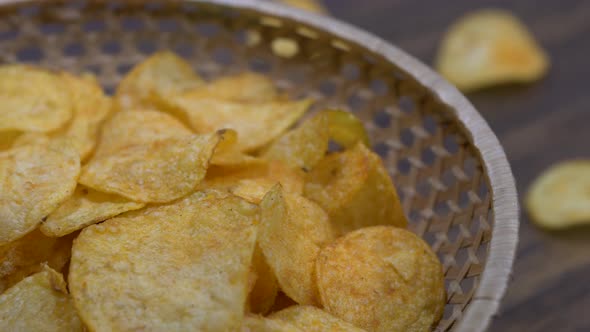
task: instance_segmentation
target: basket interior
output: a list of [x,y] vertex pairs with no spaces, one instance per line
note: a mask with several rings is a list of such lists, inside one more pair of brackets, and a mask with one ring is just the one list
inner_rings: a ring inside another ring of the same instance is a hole
[[[284,92],[296,98],[307,96],[317,100],[314,109],[339,108],[350,110],[364,121],[372,139],[374,149],[383,159],[397,187],[412,230],[423,237],[434,248],[444,265],[448,297],[444,317],[436,330],[451,331],[465,311],[477,287],[487,257],[493,222],[489,184],[478,155],[461,128],[442,103],[395,65],[355,44],[288,20],[260,15],[252,11],[229,9],[187,2],[168,2],[68,1],[67,3],[37,4],[33,2],[0,8],[0,62],[25,62],[77,72],[95,73],[108,92],[112,93],[119,80],[135,64],[157,50],[172,50],[189,60],[203,77],[208,78],[248,70],[269,74]],[[276,55],[281,44],[286,44],[297,54]]]

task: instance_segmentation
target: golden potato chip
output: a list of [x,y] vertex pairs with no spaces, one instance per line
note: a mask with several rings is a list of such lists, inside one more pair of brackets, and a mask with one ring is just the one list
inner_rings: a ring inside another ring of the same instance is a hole
[[305,10],[316,13],[324,14],[328,13],[325,7],[321,4],[321,1],[317,0],[279,0],[282,2],[286,4],[300,9]]
[[189,94],[182,94],[170,95],[160,99],[160,107],[187,123],[196,133],[207,133],[222,129],[233,129],[239,134],[238,146],[240,151],[252,151],[267,144],[280,135],[297,121],[307,110],[311,104],[310,100],[296,101],[288,101],[280,100],[256,103],[246,103],[211,97],[205,97],[199,94],[193,95]]
[[46,143],[50,140],[61,139],[67,139],[74,145],[79,153],[82,160],[87,159],[94,149],[98,138],[98,133],[100,126],[106,118],[111,113],[111,100],[104,93],[94,76],[76,77],[62,72],[61,77],[65,86],[69,89],[73,110],[74,111],[72,120],[62,128],[51,132],[45,133],[27,132],[17,137],[13,146],[22,146],[30,144],[42,144]]
[[249,292],[248,301],[249,311],[258,314],[264,314],[268,312],[272,306],[278,293],[278,284],[275,276],[267,262],[259,246],[257,245],[254,251],[251,269],[255,278],[252,287]]
[[76,189],[73,195],[49,215],[47,219],[41,224],[40,229],[43,233],[49,236],[58,237],[66,235],[90,225],[106,220],[125,212],[139,209],[145,206],[145,203],[141,203],[130,201],[120,196],[109,194],[99,192],[81,185],[79,185]]
[[196,74],[190,64],[183,59],[171,52],[167,51],[163,51],[154,54],[136,66],[124,78],[120,83],[117,89],[115,98],[117,106],[120,110],[131,110],[154,109],[154,107],[149,101],[151,94],[162,95],[166,95],[173,92],[180,92],[189,90],[197,87],[203,84],[201,80]]
[[304,190],[305,196],[319,204],[329,215],[333,226],[338,234],[343,234],[362,227],[377,225],[391,225],[401,227],[405,227],[407,223],[398,196],[389,176],[379,156],[369,150],[359,142],[354,148],[326,156],[307,176]]
[[23,236],[37,227],[37,225],[73,193],[80,171],[80,158],[74,147],[67,142],[59,140],[48,144],[38,145],[29,145],[13,149],[0,153],[0,182],[2,186],[0,193],[0,245],[6,244]]
[[220,129],[221,139],[215,150],[214,154],[211,160],[211,165],[234,167],[245,166],[253,164],[260,164],[264,163],[264,159],[257,158],[244,153],[239,149],[237,131],[230,129]]
[[213,191],[197,192],[169,205],[152,206],[138,211],[131,212],[84,229],[74,243],[69,278],[70,290],[81,318],[91,331],[170,331],[235,331],[241,328],[247,293],[248,274],[256,238],[256,226],[259,217],[258,207],[235,196]]
[[272,314],[269,318],[281,320],[290,323],[307,332],[321,332],[325,331],[346,332],[363,332],[364,330],[357,327],[336,317],[321,309],[311,306],[296,305]]
[[243,332],[304,332],[304,331],[289,323],[281,320],[267,318],[260,316],[250,315],[246,315],[240,331]]
[[79,183],[96,190],[106,193],[116,194],[138,202],[151,202],[158,203],[169,202],[184,196],[194,191],[205,176],[209,162],[215,147],[219,141],[219,135],[215,133],[206,135],[195,135],[186,137],[165,139],[146,144],[136,145],[119,150],[109,155],[92,159],[81,171]]
[[109,119],[104,125],[101,132],[100,138],[95,157],[109,155],[121,149],[136,145],[150,143],[164,139],[186,137],[194,134],[179,121],[170,115],[160,112],[147,110],[140,112],[119,112]]
[[328,110],[324,112],[328,118],[330,139],[345,148],[351,148],[359,142],[365,144],[365,146],[370,147],[370,141],[364,125],[360,119],[359,119],[353,114],[349,112],[338,110]]
[[318,295],[314,277],[315,261],[320,249],[334,238],[328,216],[319,206],[299,195],[284,193],[280,185],[276,185],[264,198],[260,205],[261,209],[261,222],[259,228],[258,243],[269,265],[276,276],[281,289],[286,294],[300,304],[319,304]]
[[187,92],[186,96],[190,96],[190,98],[207,98],[222,99],[231,101],[247,103],[252,102],[268,102],[274,100],[278,95],[277,90],[273,82],[266,76],[259,74],[250,72],[246,72],[240,74],[222,77],[210,83]]
[[8,290],[0,296],[0,331],[54,331],[58,332],[67,331],[84,331],[84,328],[77,314],[67,293],[66,284],[62,275],[47,267],[45,270],[26,278]]
[[559,163],[551,167],[532,183],[525,199],[525,205],[532,220],[542,227],[558,229],[579,224],[585,224],[590,223],[590,181],[590,160],[572,160]]
[[538,79],[545,74],[549,66],[548,58],[544,51],[540,48],[527,28],[511,13],[503,10],[488,9],[470,13],[451,26],[442,42],[436,62],[436,68],[441,74],[460,89],[464,91],[469,91],[502,83],[513,82],[530,82]]
[[425,242],[410,231],[390,226],[374,226],[357,230],[347,234],[322,249],[316,261],[316,274],[321,303],[328,312],[352,324],[370,331],[430,331],[442,316],[445,303],[444,277],[442,267],[436,256]]
[[214,188],[226,190],[253,203],[258,204],[269,190],[278,183],[280,182],[286,192],[299,194],[303,194],[304,174],[301,170],[292,168],[281,162],[277,161],[272,161],[264,164],[249,165],[241,168],[215,167],[211,167],[208,171],[206,178],[199,187],[202,188]]
[[285,133],[274,142],[270,146],[263,154],[262,157],[269,160],[279,160],[293,167],[299,167],[308,170],[312,169],[324,156],[328,148],[329,135],[328,128],[328,115],[323,112],[307,120],[299,127]]
[[0,247],[0,293],[28,276],[41,271],[45,264],[59,272],[66,264],[70,258],[71,248],[73,237],[52,238],[46,236],[37,229],[19,239]]
[[22,65],[1,65],[0,70],[0,132],[9,130],[43,132],[55,130],[66,124],[72,116],[72,104],[67,90],[63,88],[64,82],[58,76],[44,70]]

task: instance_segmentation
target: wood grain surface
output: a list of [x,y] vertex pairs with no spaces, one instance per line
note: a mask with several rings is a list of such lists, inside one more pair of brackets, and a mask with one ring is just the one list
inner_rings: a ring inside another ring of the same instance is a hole
[[[561,160],[572,158],[590,158],[590,43],[590,0],[455,0],[451,1],[429,0],[324,0],[332,15],[383,37],[426,63],[432,64],[438,44],[446,28],[464,13],[481,8],[504,8],[513,12],[523,20],[550,55],[552,68],[543,80],[526,86],[506,86],[473,93],[467,96],[488,122],[505,148],[516,178],[518,193],[524,194],[530,184],[545,168]],[[590,227],[581,227],[559,232],[546,232],[534,226],[523,212],[521,219],[520,241],[512,280],[502,304],[499,316],[495,318],[489,331],[590,331]]]

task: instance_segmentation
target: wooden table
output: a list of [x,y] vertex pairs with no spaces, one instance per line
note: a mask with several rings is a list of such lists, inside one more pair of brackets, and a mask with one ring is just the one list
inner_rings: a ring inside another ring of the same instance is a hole
[[[446,28],[464,13],[478,8],[493,7],[509,9],[523,20],[550,55],[552,67],[547,77],[532,85],[501,87],[470,94],[468,98],[483,115],[498,136],[506,151],[516,178],[519,193],[524,193],[533,179],[545,168],[563,159],[590,157],[590,38],[590,1],[586,0],[455,0],[451,1],[429,0],[326,0],[325,2],[334,16],[372,32],[390,41],[426,63],[432,63],[437,47]],[[520,242],[512,281],[503,302],[499,317],[494,320],[490,331],[590,331],[590,226],[558,232],[547,232],[535,227],[523,212],[521,220]]]

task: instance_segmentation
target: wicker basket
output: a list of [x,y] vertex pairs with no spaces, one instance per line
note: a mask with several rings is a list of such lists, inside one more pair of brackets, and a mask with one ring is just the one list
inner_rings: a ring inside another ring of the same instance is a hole
[[[425,66],[395,47],[376,37],[333,19],[302,12],[271,3],[251,0],[163,1],[71,1],[58,2],[0,1],[0,62],[33,62],[47,67],[94,72],[108,91],[112,91],[123,75],[135,64],[156,50],[170,49],[189,59],[203,77],[213,77],[248,69],[265,73],[273,77],[280,88],[294,97],[309,96],[318,100],[314,108],[336,107],[350,110],[364,120],[377,152],[382,156],[397,186],[412,229],[430,243],[444,264],[448,297],[444,316],[437,331],[481,331],[486,329],[505,291],[517,245],[518,209],[514,181],[504,153],[497,139],[482,118],[460,93]],[[291,52],[290,56],[276,54],[286,43]]]

